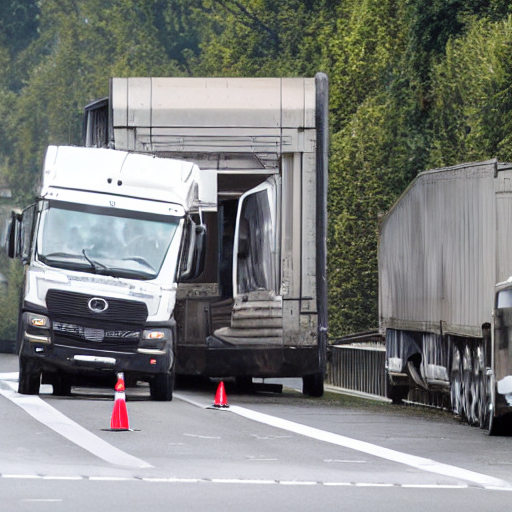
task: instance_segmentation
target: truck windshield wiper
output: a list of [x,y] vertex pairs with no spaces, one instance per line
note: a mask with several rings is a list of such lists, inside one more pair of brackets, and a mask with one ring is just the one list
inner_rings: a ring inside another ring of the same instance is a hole
[[139,256],[135,256],[131,257],[123,258],[123,261],[134,261],[148,268],[154,273],[156,273],[156,271],[154,267],[144,258]]
[[91,265],[95,272],[97,272],[100,268],[104,271],[108,270],[108,267],[103,264],[91,259],[88,255],[87,255],[85,247],[82,251],[82,253],[85,258],[90,265]]
[[44,254],[39,254],[39,257],[43,262],[49,259],[62,258],[68,259],[71,258],[80,258],[82,257],[78,254],[74,253],[58,252],[52,252],[54,253]]

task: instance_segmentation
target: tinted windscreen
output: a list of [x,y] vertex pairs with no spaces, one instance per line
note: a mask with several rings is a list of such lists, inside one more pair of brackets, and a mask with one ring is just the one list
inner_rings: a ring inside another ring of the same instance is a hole
[[49,266],[89,271],[123,277],[150,279],[156,277],[160,270],[179,223],[179,217],[166,216],[66,203],[62,204],[55,202],[47,204],[42,213],[37,242],[37,250],[39,259]]

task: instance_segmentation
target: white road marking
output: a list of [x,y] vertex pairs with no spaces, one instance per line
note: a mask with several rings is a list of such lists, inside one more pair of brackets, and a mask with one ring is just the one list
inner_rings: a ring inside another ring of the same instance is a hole
[[[347,448],[412,467],[420,470],[467,481],[489,489],[512,490],[512,483],[490,476],[432,460],[408,454],[369,443],[318,429],[241,407],[232,405],[228,408],[222,409],[249,419],[301,435]],[[175,394],[175,397],[199,407],[206,408],[208,407],[191,400],[186,396]]]
[[64,500],[60,499],[42,499],[34,498],[30,499],[30,498],[20,500],[23,502],[61,502]]
[[17,386],[16,382],[2,381],[12,389],[7,390],[0,388],[0,394],[24,410],[34,418],[56,432],[94,455],[111,464],[136,469],[152,468],[153,466],[142,460],[128,454],[116,448],[84,428],[48,404],[43,400],[37,396],[29,395],[23,395],[16,392]]
[[454,478],[465,480],[483,487],[493,487],[506,488],[512,490],[512,484],[503,480],[483,474],[446,464],[437,462],[433,460],[404,453],[322,430],[237,406],[231,406],[228,410],[240,416],[271,426],[282,429],[315,439],[351,449],[381,458],[406,465],[420,470]]
[[[345,447],[412,467],[425,471],[450,477],[462,479],[488,490],[505,491],[512,491],[512,484],[503,480],[428,459],[407,454],[311,427],[237,406],[231,406],[223,410],[232,412],[242,417],[322,441]],[[84,449],[110,463],[121,466],[142,469],[154,467],[149,464],[114,447],[77,424],[36,396],[21,395],[16,392],[17,387],[15,383],[18,373],[0,374],[0,379],[12,389],[0,389],[0,393],[39,421]],[[461,484],[449,485],[443,484],[435,485],[409,484],[299,481],[183,478],[165,478],[69,476],[2,474],[0,478],[9,479],[51,479],[74,480],[161,482],[172,483],[226,483],[249,484],[312,485],[369,487],[390,487],[436,489],[468,489],[469,485]],[[205,409],[209,407],[175,393],[176,398]],[[342,461],[346,462],[365,462],[363,461]]]
[[368,461],[364,460],[354,460],[348,459],[344,460],[332,459],[324,459],[323,462],[330,463],[350,463],[361,464],[368,463]]
[[212,436],[208,436],[192,434],[184,433],[183,436],[191,437],[195,438],[204,439],[217,440],[221,439],[220,437]]
[[16,381],[17,383],[19,374],[18,372],[10,372],[8,373],[0,373],[0,380],[7,380]]
[[62,480],[74,480],[104,482],[137,482],[153,484],[220,484],[243,485],[272,485],[295,486],[346,487],[361,488],[392,488],[401,489],[464,490],[471,489],[485,491],[503,491],[508,492],[512,491],[511,486],[505,487],[501,486],[491,487],[471,486],[467,484],[410,484],[367,482],[345,482],[319,481],[247,479],[241,479],[237,478],[229,479],[224,479],[161,477],[142,477],[88,476],[83,475],[78,477],[33,475],[18,475],[0,474],[0,479],[20,479],[25,480],[30,479],[51,480],[49,479]]

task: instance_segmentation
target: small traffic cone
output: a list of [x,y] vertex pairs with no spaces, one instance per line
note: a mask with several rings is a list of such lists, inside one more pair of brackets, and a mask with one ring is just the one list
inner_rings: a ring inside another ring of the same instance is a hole
[[114,406],[111,419],[111,429],[123,431],[130,430],[127,410],[126,405],[124,374],[119,372],[117,376],[118,379],[115,388]]
[[225,408],[229,407],[228,405],[227,398],[223,381],[221,381],[218,386],[213,407],[220,408]]

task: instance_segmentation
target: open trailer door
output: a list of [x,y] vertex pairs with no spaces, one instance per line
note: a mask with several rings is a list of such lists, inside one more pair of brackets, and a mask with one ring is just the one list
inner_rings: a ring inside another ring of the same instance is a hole
[[233,271],[233,290],[234,302],[230,326],[218,329],[214,335],[225,342],[235,346],[282,345],[283,341],[282,314],[282,298],[279,294],[279,254],[277,241],[279,182],[278,177],[271,177],[261,184],[242,195],[239,202],[234,242]]

